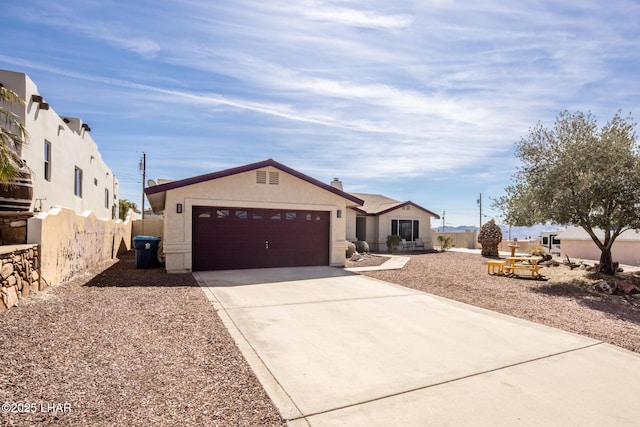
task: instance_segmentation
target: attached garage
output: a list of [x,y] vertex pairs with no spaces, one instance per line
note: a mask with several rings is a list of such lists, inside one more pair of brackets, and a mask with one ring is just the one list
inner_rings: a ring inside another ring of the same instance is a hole
[[265,209],[255,209],[224,207],[193,206],[193,246],[193,271],[211,270],[329,265],[330,212],[316,211]]
[[346,247],[346,213],[348,209],[361,206],[364,202],[358,198],[270,159],[264,161],[182,180],[163,183],[144,189],[154,212],[164,212],[163,247],[168,272],[327,265],[344,266]]

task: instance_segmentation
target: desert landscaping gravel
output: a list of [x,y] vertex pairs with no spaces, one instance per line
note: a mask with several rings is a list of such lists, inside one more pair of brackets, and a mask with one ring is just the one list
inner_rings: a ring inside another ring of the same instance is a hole
[[[279,426],[285,425],[216,313],[191,274],[169,275],[162,269],[136,269],[134,255],[131,251],[105,270],[104,266],[77,276],[73,281],[33,294],[18,306],[0,313],[0,404],[15,404],[14,411],[0,412],[0,424],[6,426],[56,425],[65,426]],[[599,293],[592,288],[597,274],[564,266],[543,268],[541,272],[548,280],[544,281],[488,275],[484,258],[478,254],[445,252],[412,255],[404,269],[361,273],[369,276],[590,337],[640,353],[640,295],[621,296]],[[385,260],[368,256],[360,265],[377,265]],[[624,272],[622,276],[638,284],[640,277]]]
[[[555,267],[544,267],[539,271],[547,280],[543,281],[526,278],[511,278],[487,274],[486,259],[477,253],[449,252],[411,255],[410,260],[402,270],[392,270],[368,272],[362,274],[473,305],[586,336],[609,343],[640,353],[640,294],[624,296],[604,294],[596,291],[592,285],[599,277],[610,278],[591,272],[562,265]],[[625,272],[616,276],[633,281],[637,288],[640,278],[637,274]]]
[[[281,426],[285,425],[212,306],[190,274],[168,275],[161,269],[136,269],[133,253],[127,253],[121,260],[99,274],[88,272],[68,283],[39,292],[22,301],[19,306],[0,313],[0,404],[5,404],[0,415],[0,425],[9,426],[55,425],[66,426]],[[5,411],[14,402],[13,411]]]

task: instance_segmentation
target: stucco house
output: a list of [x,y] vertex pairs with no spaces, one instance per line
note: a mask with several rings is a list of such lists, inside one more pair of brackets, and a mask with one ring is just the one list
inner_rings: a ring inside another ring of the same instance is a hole
[[[437,214],[411,201],[399,201],[380,194],[350,193],[364,202],[362,206],[352,208],[347,213],[348,217],[347,228],[347,241],[366,241],[371,251],[387,251],[387,235],[398,235],[408,243],[414,245],[417,241],[421,241],[425,249],[433,249],[431,234],[431,218],[441,219]],[[336,178],[331,184],[342,189],[342,184]]]
[[[560,241],[560,247],[561,257],[569,256],[572,259],[580,259],[597,261],[600,259],[601,251],[585,230],[580,227],[571,227],[563,231],[558,233],[557,237]],[[612,247],[612,253],[613,261],[622,264],[634,266],[640,266],[640,230],[627,230],[617,237]],[[597,229],[595,232],[597,237],[602,241],[604,238],[604,231]]]
[[30,212],[48,211],[52,207],[63,207],[81,214],[91,210],[98,219],[117,219],[119,183],[111,170],[102,159],[96,143],[90,135],[91,127],[78,118],[59,116],[40,93],[32,80],[24,73],[5,70],[0,70],[0,84],[14,91],[25,101],[25,105],[14,104],[8,108],[24,122],[28,135],[28,143],[15,148],[30,170],[31,200],[27,200],[19,209],[12,209],[10,197],[4,198],[0,193],[0,210],[22,210]]
[[[362,235],[357,235],[357,218],[368,216],[363,209],[365,201],[333,185],[324,183],[269,158],[264,161],[176,181],[166,182],[146,188],[145,192],[154,212],[164,211],[163,248],[167,272],[253,268],[328,265],[344,266],[348,242],[366,236],[366,224],[361,226]],[[428,236],[429,223],[418,213],[425,210],[410,203],[400,204],[368,218],[382,224],[388,219],[389,224],[380,227],[376,233],[390,232],[395,220],[399,231],[406,228],[405,221],[424,221],[415,224],[419,233]],[[371,225],[371,236],[375,235]]]

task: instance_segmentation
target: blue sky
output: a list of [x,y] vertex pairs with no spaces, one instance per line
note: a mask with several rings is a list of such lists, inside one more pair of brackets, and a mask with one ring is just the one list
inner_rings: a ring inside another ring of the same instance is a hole
[[502,196],[519,162],[513,155],[513,145],[539,121],[550,127],[560,111],[592,111],[602,125],[620,109],[638,119],[640,95],[640,3],[635,0],[589,1],[458,1],[454,0],[378,1],[118,0],[24,0],[3,5],[1,68],[28,73],[57,114],[79,117],[90,125],[103,157],[121,182],[121,197],[141,203],[141,175],[137,167],[143,152],[147,153],[147,178],[179,179],[271,158],[327,183],[339,176],[348,192],[381,193],[400,200],[411,200],[445,217],[448,226],[479,224],[478,195],[483,197],[483,222],[499,214],[490,207],[491,199]]

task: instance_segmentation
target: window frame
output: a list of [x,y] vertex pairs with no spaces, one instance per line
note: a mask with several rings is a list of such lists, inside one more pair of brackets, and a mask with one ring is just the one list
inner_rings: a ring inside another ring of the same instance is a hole
[[52,150],[52,146],[51,141],[45,140],[44,145],[44,154],[43,152],[44,160],[44,179],[49,182],[51,182],[51,164]]
[[[391,218],[391,235],[398,235],[407,241],[414,241],[420,238],[419,229],[420,223],[420,219],[406,218]],[[403,224],[405,229],[410,224],[410,230],[408,234],[403,231]]]
[[74,170],[74,195],[81,198],[83,197],[82,192],[83,194],[83,173],[82,169],[75,165]]

